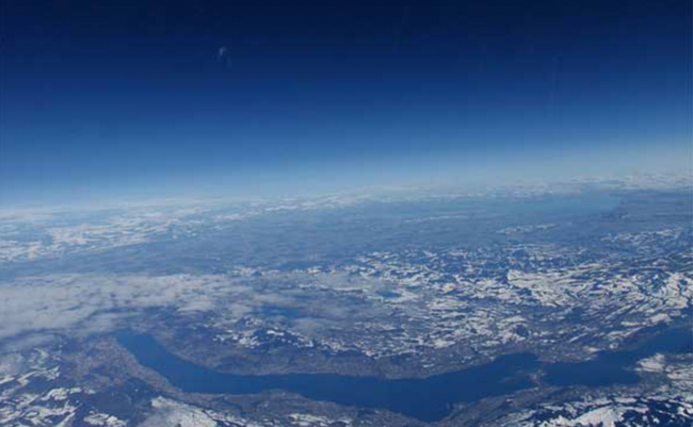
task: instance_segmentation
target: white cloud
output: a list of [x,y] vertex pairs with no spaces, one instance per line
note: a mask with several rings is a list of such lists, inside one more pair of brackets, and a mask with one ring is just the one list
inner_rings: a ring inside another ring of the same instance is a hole
[[223,293],[244,292],[245,288],[236,284],[224,276],[205,275],[131,276],[62,275],[25,278],[0,284],[0,339],[26,332],[63,330],[72,328],[79,325],[83,332],[110,330],[122,317],[137,313],[142,309],[154,307],[172,307],[184,312],[208,310],[214,307],[213,297]]
[[123,326],[122,321],[137,315],[149,308],[163,308],[175,310],[183,316],[201,312],[213,312],[228,324],[268,307],[299,308],[306,305],[304,293],[288,282],[281,286],[275,286],[287,277],[274,277],[272,273],[268,273],[272,278],[264,277],[256,281],[243,276],[178,274],[174,275],[127,275],[71,274],[26,277],[0,283],[0,339],[33,332],[56,333],[69,330],[77,334],[84,335],[111,330]]

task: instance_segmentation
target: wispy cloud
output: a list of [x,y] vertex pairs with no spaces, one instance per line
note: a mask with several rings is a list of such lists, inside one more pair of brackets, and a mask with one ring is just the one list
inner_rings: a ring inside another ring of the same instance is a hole
[[120,319],[137,313],[146,308],[169,307],[185,312],[192,312],[211,309],[214,305],[213,296],[225,293],[242,293],[246,291],[243,286],[236,286],[233,282],[222,276],[200,276],[180,275],[158,276],[127,276],[63,275],[26,278],[10,283],[0,283],[0,339],[19,334],[40,331],[54,331],[67,330],[79,326],[84,332],[106,330],[115,326]]

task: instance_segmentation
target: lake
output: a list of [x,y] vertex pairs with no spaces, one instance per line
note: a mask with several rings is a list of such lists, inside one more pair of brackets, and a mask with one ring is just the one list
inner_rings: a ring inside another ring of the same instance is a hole
[[441,420],[449,414],[455,404],[475,402],[487,397],[500,396],[536,386],[530,374],[544,372],[543,381],[550,385],[561,386],[603,386],[638,383],[639,377],[632,369],[638,360],[661,352],[670,353],[693,352],[693,339],[689,327],[663,330],[633,349],[598,353],[593,360],[573,363],[542,363],[531,352],[501,356],[488,364],[426,378],[404,379],[393,379],[325,374],[241,375],[218,372],[187,361],[171,353],[150,336],[128,332],[119,332],[116,337],[120,344],[133,354],[140,364],[159,373],[174,386],[191,393],[232,394],[254,394],[270,390],[282,390],[299,394],[310,399],[364,408],[384,409],[428,422]]

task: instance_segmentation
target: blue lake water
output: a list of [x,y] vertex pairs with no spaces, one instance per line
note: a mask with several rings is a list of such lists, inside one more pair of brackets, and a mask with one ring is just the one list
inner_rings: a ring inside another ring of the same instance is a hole
[[443,419],[449,414],[454,404],[474,402],[487,397],[500,396],[536,386],[529,375],[540,371],[545,372],[544,381],[550,385],[561,386],[602,386],[637,383],[640,377],[631,369],[639,359],[661,352],[677,353],[693,352],[693,338],[689,328],[664,330],[634,349],[599,353],[593,361],[574,363],[540,363],[536,355],[525,353],[502,356],[487,364],[441,375],[414,379],[391,379],[372,377],[359,377],[329,374],[242,375],[223,373],[199,366],[172,354],[150,336],[123,332],[117,334],[118,341],[133,354],[140,364],[161,374],[173,385],[186,392],[220,394],[254,394],[269,390],[282,390],[299,394],[307,398],[363,408],[385,409],[427,422]]
[[574,363],[561,363],[545,364],[542,368],[545,373],[545,379],[548,384],[559,386],[571,386],[575,385],[592,386],[605,386],[619,384],[633,384],[639,382],[639,377],[631,368],[640,360],[651,356],[657,353],[693,353],[693,332],[689,327],[663,330],[636,348],[628,350],[602,352],[597,354],[596,358],[590,361]]

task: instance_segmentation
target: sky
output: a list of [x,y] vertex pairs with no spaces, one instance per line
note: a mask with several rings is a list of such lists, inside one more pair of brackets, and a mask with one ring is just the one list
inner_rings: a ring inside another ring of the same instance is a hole
[[0,0],[0,204],[48,203],[130,196],[214,195],[218,196],[289,195],[371,186],[402,186],[428,182],[513,182],[519,180],[563,180],[581,176],[693,170],[693,12],[690,0],[479,1],[301,0],[287,1],[69,0],[42,1]]

